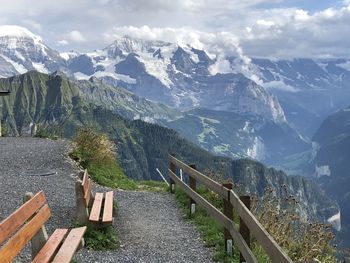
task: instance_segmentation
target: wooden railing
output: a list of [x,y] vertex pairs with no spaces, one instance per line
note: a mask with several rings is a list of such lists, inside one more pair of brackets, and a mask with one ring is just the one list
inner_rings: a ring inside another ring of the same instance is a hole
[[[250,205],[250,197],[245,196],[239,197],[232,189],[232,184],[224,184],[222,185],[196,170],[194,165],[188,165],[177,159],[173,155],[169,155],[169,168],[168,172],[170,179],[170,186],[171,192],[174,192],[175,184],[190,197],[190,203],[191,213],[195,213],[195,205],[197,204],[204,208],[212,217],[224,226],[225,230],[225,248],[227,253],[232,253],[232,240],[238,248],[241,254],[240,262],[246,262],[253,263],[258,262],[250,248],[250,237],[254,236],[257,242],[265,251],[273,263],[291,263],[293,262],[258,221],[248,208]],[[200,183],[223,198],[224,204],[224,212],[222,212],[196,192],[196,183]],[[176,175],[179,168],[189,176],[189,186]],[[233,210],[240,216],[240,228],[238,229],[234,226],[233,219]]]

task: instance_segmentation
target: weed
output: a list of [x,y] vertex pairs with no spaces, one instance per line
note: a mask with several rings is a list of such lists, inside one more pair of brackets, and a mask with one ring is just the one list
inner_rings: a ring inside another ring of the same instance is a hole
[[97,250],[114,250],[118,248],[119,247],[119,243],[117,235],[115,229],[111,226],[99,229],[95,229],[94,227],[90,226],[89,225],[86,234],[84,235],[85,245],[88,249]]

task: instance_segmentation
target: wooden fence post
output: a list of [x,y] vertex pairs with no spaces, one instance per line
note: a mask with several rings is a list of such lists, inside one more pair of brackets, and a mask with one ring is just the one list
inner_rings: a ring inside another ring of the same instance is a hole
[[[240,217],[240,220],[239,231],[243,238],[247,244],[250,249],[251,240],[250,235],[250,231],[249,229],[242,219]],[[240,199],[249,210],[250,210],[251,206],[251,200],[250,196],[240,196]],[[240,263],[245,262],[246,262],[242,254],[240,252]]]
[[[230,201],[230,191],[233,187],[233,183],[229,182],[231,183],[224,183],[223,186],[230,190],[227,191],[227,196],[228,200],[226,201],[224,198],[224,215],[230,219],[231,220],[233,220],[233,207]],[[232,256],[233,254],[233,239],[228,229],[225,228],[224,231],[225,247],[225,251],[228,255]]]
[[[170,179],[169,180],[170,192],[173,193],[174,193],[175,189],[175,183],[173,179],[169,176]],[[169,161],[169,168],[175,175],[176,173],[176,168],[175,164],[172,163],[170,159]],[[174,157],[175,157],[175,154],[169,154]]]
[[[196,179],[189,175],[189,185],[192,190],[196,192]],[[191,197],[190,200],[190,210],[191,214],[194,214],[196,210],[196,203]],[[191,168],[196,169],[196,165],[194,164],[189,165]]]

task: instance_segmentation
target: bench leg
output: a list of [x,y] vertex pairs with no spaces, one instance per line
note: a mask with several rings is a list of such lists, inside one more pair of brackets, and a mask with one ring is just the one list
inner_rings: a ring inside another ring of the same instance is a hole
[[[33,260],[35,257],[45,244],[46,243],[48,239],[48,235],[44,224],[39,231],[37,233],[31,240],[32,258]],[[33,193],[29,192],[28,192],[24,195],[23,200],[24,203],[31,199],[33,197]]]
[[77,249],[78,250],[82,249],[82,247],[83,249],[85,245],[85,241],[84,238],[82,238]]
[[82,225],[87,225],[88,221],[88,211],[85,205],[85,202],[82,188],[81,183],[82,182],[78,180],[75,184],[76,200],[76,221],[79,225],[84,226]]

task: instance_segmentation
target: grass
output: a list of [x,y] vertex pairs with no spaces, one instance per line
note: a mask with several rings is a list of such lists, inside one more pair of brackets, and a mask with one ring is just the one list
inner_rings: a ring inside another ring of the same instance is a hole
[[[232,257],[225,254],[224,247],[224,229],[222,225],[218,223],[211,217],[207,213],[203,208],[197,205],[195,213],[191,215],[189,209],[189,204],[190,200],[186,194],[180,189],[176,186],[175,195],[178,203],[185,215],[185,217],[194,223],[199,231],[204,242],[206,246],[212,248],[214,251],[214,260],[222,262],[239,262],[239,253],[235,252]],[[222,201],[218,198],[213,193],[208,191],[201,187],[196,190],[206,199],[212,203],[215,207],[222,209],[223,205]],[[238,251],[236,248],[234,251]]]
[[168,186],[165,182],[157,181],[140,181],[136,182],[136,190],[143,191],[161,192],[165,192],[168,190]]
[[114,250],[118,248],[119,248],[119,242],[115,229],[111,226],[99,229],[95,229],[94,227],[90,226],[89,225],[87,231],[84,236],[85,244],[86,248],[94,250],[100,250],[104,251],[109,250]]
[[[252,211],[256,216],[258,220],[280,245],[293,261],[311,261],[316,260],[317,262],[330,263],[337,262],[334,254],[335,250],[332,244],[334,237],[329,226],[319,223],[311,223],[299,222],[297,217],[293,208],[293,197],[286,198],[285,204],[279,203],[282,208],[278,208],[278,201],[273,196],[270,189],[267,189],[264,196],[261,201],[254,200]],[[233,256],[226,255],[224,248],[224,228],[212,218],[207,213],[202,207],[196,206],[196,213],[191,216],[189,206],[189,198],[182,190],[177,187],[175,191],[176,199],[186,218],[194,223],[201,234],[202,238],[206,245],[214,250],[214,260],[227,263],[234,263],[239,262],[239,251],[236,246],[233,250]],[[223,201],[214,193],[205,189],[204,187],[198,187],[197,192],[222,212],[223,208]],[[251,245],[252,250],[258,261],[264,263],[270,263],[272,262],[261,246],[253,238]],[[234,224],[238,230],[239,217],[234,214]]]

